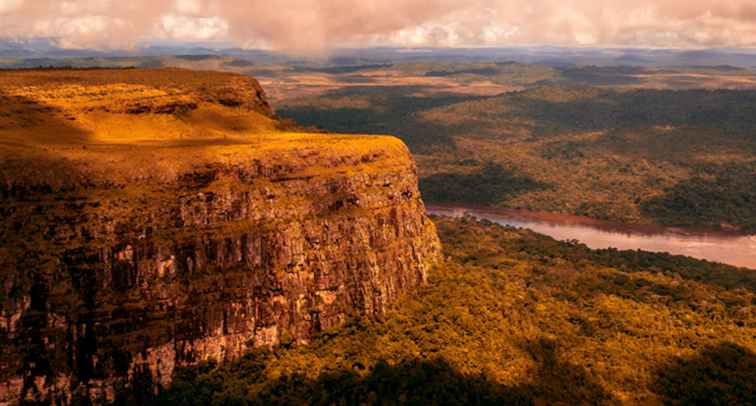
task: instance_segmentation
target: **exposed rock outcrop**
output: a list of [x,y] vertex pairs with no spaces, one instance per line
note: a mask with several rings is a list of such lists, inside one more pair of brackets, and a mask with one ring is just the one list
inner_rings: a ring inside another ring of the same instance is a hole
[[[27,401],[68,403],[81,398],[103,403],[126,395],[137,401],[170,384],[174,368],[209,359],[228,360],[255,346],[272,346],[287,340],[306,344],[319,330],[339,325],[352,314],[378,317],[395,297],[420,285],[441,251],[433,224],[425,217],[414,165],[406,148],[397,138],[278,133],[273,130],[275,121],[256,81],[239,76],[170,71],[176,82],[154,80],[149,71],[62,71],[0,73],[1,93],[19,104],[6,108],[0,123],[0,404]],[[155,132],[117,139],[120,124],[143,118],[157,121]],[[128,95],[128,102],[108,103],[108,95],[115,88]],[[14,108],[37,113],[20,119],[27,126],[20,130]],[[41,133],[57,127],[57,135]],[[150,71],[159,78],[166,71]],[[81,101],[68,105],[70,97]]]

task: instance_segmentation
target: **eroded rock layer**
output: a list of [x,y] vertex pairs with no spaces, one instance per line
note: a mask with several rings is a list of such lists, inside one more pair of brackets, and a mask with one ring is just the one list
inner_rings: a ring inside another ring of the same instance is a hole
[[[65,104],[76,78],[87,77],[84,71],[53,73],[14,87],[5,82],[2,92],[10,100],[25,92],[18,109],[31,109],[42,118],[16,117],[0,122],[0,198],[0,404],[27,401],[70,403],[83,398],[100,404],[125,397],[140,402],[170,384],[174,368],[210,359],[221,361],[236,357],[253,347],[307,341],[323,329],[337,326],[351,315],[380,316],[390,301],[422,283],[440,251],[433,224],[425,216],[413,163],[405,146],[396,138],[343,136],[278,132],[261,91],[252,79],[223,75],[218,80],[231,80],[237,88],[233,104],[223,92],[212,97],[177,87],[157,87],[117,70],[112,81],[100,70],[98,86],[133,95],[113,107],[102,101],[108,94],[85,92],[75,93],[90,102]],[[146,132],[116,144],[113,134],[119,124],[163,114],[158,128],[175,130],[176,137]],[[56,116],[69,117],[59,135],[24,137],[54,128]],[[156,102],[153,92],[182,93],[168,103]],[[43,87],[46,92],[28,92],[29,86]],[[165,105],[190,107],[166,110]],[[48,77],[62,78],[51,85]]]

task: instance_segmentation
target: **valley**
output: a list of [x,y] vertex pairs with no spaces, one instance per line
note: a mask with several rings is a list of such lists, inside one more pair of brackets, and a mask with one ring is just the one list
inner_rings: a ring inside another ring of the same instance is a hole
[[0,406],[756,406],[756,0],[527,0],[378,0],[0,0]]
[[756,76],[750,70],[725,66],[655,67],[591,66],[475,60],[351,60],[347,63],[293,62],[271,56],[256,62],[232,56],[182,56],[71,59],[71,67],[0,71],[0,311],[0,403],[224,405],[319,404],[695,404],[753,405],[756,374],[756,267],[752,250],[756,228]]
[[726,264],[737,267],[756,269],[756,236],[722,231],[619,224],[584,217],[554,213],[534,212],[510,209],[494,209],[485,207],[438,205],[429,205],[428,212],[433,215],[455,217],[471,216],[503,225],[528,229],[561,241],[579,242],[593,249],[639,250],[677,255]]
[[[723,68],[678,68],[675,73],[696,78],[685,82],[661,69],[635,68],[552,68],[512,64],[490,67],[437,64],[443,75],[429,65],[421,74],[432,77],[440,75],[464,85],[489,79],[514,88],[494,96],[413,84],[411,79],[404,85],[379,88],[348,85],[316,95],[279,100],[273,104],[279,114],[306,126],[340,132],[395,133],[408,144],[418,163],[423,195],[429,203],[489,205],[493,207],[564,213],[629,224],[717,228],[750,234],[756,232],[756,183],[756,128],[751,70]],[[400,66],[390,68],[395,71],[419,69]],[[270,78],[270,86],[285,82]],[[389,68],[367,68],[371,72]],[[332,82],[342,77],[333,73]]]

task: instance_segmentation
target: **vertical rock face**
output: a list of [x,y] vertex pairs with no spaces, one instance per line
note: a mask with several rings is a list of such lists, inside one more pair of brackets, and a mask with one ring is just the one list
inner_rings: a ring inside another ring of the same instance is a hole
[[[350,314],[380,316],[393,299],[421,284],[441,251],[433,224],[425,217],[412,158],[402,143],[392,137],[357,137],[239,131],[185,142],[132,142],[127,145],[99,142],[101,128],[110,121],[155,114],[155,99],[131,101],[151,108],[98,112],[97,128],[87,114],[65,108],[52,112],[75,117],[90,143],[10,145],[0,150],[0,244],[0,404],[33,401],[68,403],[83,398],[102,404],[126,395],[138,400],[170,384],[174,368],[210,359],[221,361],[237,357],[252,347],[291,342],[307,343],[319,330],[340,325]],[[181,102],[199,113],[167,113],[181,123],[205,117],[204,106],[212,110],[215,123],[235,117],[244,104],[191,96]],[[243,114],[261,114],[263,121],[272,119],[262,98]],[[251,85],[249,94],[262,95]]]

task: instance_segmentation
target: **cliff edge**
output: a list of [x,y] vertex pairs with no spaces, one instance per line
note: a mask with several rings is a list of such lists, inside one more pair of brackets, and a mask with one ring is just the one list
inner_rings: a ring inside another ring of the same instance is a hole
[[379,317],[393,299],[423,283],[428,269],[440,257],[440,244],[418,192],[416,169],[407,148],[394,137],[331,135],[283,132],[255,80],[240,75],[174,70],[125,70],[41,70],[1,72],[0,80],[0,404],[26,401],[68,404],[82,398],[103,404],[127,396],[133,401],[144,399],[170,384],[174,368],[210,359],[221,361],[238,357],[250,348],[289,342],[305,343],[321,330],[339,325],[352,314]]

